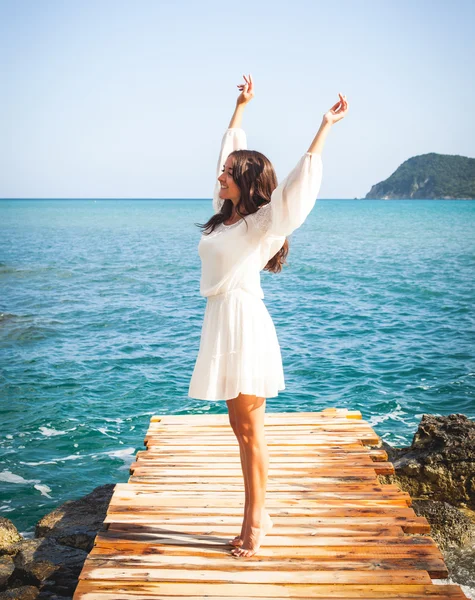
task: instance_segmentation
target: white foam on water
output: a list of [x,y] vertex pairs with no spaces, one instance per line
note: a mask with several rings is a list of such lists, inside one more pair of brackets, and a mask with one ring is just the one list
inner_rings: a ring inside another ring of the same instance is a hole
[[102,427],[104,428],[98,428],[98,431],[107,436],[113,439],[117,439],[117,437],[109,434],[108,432],[107,434],[106,428]]
[[35,532],[33,531],[24,531],[19,533],[26,539],[34,539],[35,535]]
[[0,511],[7,512],[13,511],[14,509],[15,508],[8,505],[11,503],[11,500],[3,500],[3,504],[0,505]]
[[44,496],[49,497],[47,498],[52,498],[52,496],[47,493],[53,491],[47,485],[43,484],[35,484],[34,487],[36,489]]
[[408,414],[404,411],[399,403],[396,403],[395,409],[385,414],[371,416],[368,420],[370,426],[376,425],[390,419],[396,420],[398,421],[405,422],[403,416],[403,415]]
[[19,464],[21,464],[29,466],[37,466],[47,464],[57,464],[57,462],[53,460],[49,461],[47,461],[31,462],[19,461]]
[[48,437],[60,435],[64,435],[68,432],[60,430],[57,430],[53,428],[49,428],[44,426],[42,426],[38,428],[42,435]]
[[125,448],[120,450],[110,451],[103,453],[115,458],[119,458],[123,459],[128,456],[134,453],[135,452],[135,448]]
[[0,473],[0,481],[6,482],[8,483],[19,484],[40,483],[41,480],[31,479],[33,480],[28,480],[19,475],[17,475],[8,470],[4,470],[4,471]]
[[388,414],[385,415],[377,415],[371,416],[368,420],[369,425],[372,426],[376,425],[385,421],[390,418]]
[[68,456],[54,459],[35,462],[31,462],[19,461],[19,464],[23,464],[29,466],[36,466],[48,464],[56,464],[59,462],[63,462],[69,460],[75,460],[86,457],[84,455],[78,454],[74,454]]
[[129,468],[132,463],[135,459],[135,455],[136,449],[131,447],[122,449],[107,451],[96,454],[91,455],[92,458],[96,458],[100,456],[107,456],[111,458],[116,458],[120,459],[124,461],[124,465],[119,468],[120,470],[124,470]]
[[[33,487],[39,491],[42,495],[52,499],[52,497],[47,493],[52,491],[47,485],[41,484],[41,480],[36,479],[32,479],[28,480],[23,477],[19,475],[15,474],[8,470],[4,470],[4,471],[0,473],[0,481],[16,484],[29,484],[33,483],[35,485]],[[2,507],[4,512],[8,512],[14,508]]]

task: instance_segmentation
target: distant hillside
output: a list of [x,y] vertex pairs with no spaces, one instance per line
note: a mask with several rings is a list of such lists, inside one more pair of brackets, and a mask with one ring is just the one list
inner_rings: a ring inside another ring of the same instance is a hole
[[453,199],[475,199],[475,159],[458,155],[448,155],[432,153],[415,156],[402,163],[394,173],[384,181],[373,185],[370,191],[364,198],[371,199],[428,199],[432,198]]

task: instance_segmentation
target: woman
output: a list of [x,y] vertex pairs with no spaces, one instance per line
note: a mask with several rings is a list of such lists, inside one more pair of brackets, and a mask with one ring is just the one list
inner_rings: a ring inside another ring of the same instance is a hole
[[202,265],[200,292],[207,300],[198,355],[189,386],[189,397],[202,400],[226,400],[230,422],[238,441],[245,489],[244,516],[240,534],[230,541],[234,547],[232,555],[248,558],[256,553],[273,523],[265,508],[268,465],[268,451],[265,437],[264,422],[266,398],[277,396],[278,392],[285,389],[281,353],[274,325],[263,301],[264,296],[260,283],[260,270],[280,272],[288,252],[288,236],[303,223],[315,204],[322,178],[321,154],[326,136],[332,125],[346,115],[348,104],[344,95],[324,116],[322,123],[308,150],[279,186],[271,162],[260,152],[246,150],[246,137],[241,125],[243,109],[254,96],[253,78],[250,74],[239,87],[241,91],[230,123],[222,142],[213,201],[214,215],[202,227],[203,231],[198,247]]

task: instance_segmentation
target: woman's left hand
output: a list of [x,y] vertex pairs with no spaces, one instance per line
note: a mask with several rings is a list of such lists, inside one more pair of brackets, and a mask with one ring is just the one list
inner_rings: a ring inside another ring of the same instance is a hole
[[336,122],[342,119],[346,116],[348,109],[348,103],[345,96],[339,93],[340,100],[332,106],[330,110],[324,114],[323,118],[323,122],[332,125]]
[[244,74],[243,76],[245,83],[237,86],[241,92],[241,93],[237,99],[237,104],[247,104],[254,96],[254,88],[253,83],[252,76],[250,73],[247,78]]

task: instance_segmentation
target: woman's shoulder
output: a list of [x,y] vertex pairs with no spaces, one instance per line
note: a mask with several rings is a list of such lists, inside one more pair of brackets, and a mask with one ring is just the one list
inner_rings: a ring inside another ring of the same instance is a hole
[[252,221],[259,230],[264,233],[269,229],[271,222],[272,217],[271,210],[271,202],[266,202],[268,203],[263,204],[253,213],[248,217],[251,217]]

